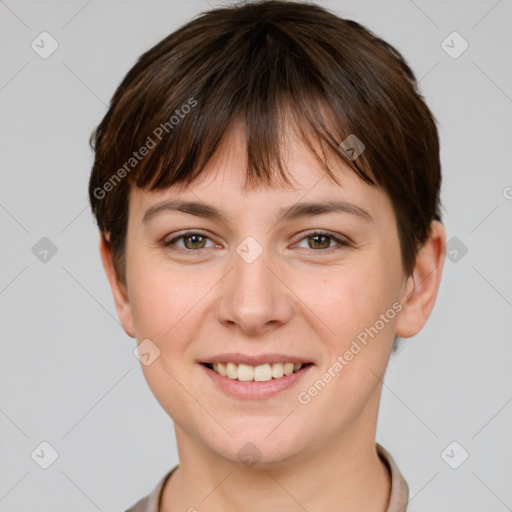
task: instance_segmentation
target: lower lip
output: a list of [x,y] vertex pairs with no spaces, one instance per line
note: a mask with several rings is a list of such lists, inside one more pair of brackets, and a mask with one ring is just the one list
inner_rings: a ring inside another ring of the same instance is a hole
[[263,382],[255,381],[241,381],[222,376],[204,365],[200,364],[201,368],[205,371],[209,378],[224,392],[239,398],[248,399],[260,399],[274,396],[280,392],[290,388],[296,384],[307,375],[314,365],[310,364],[289,375]]

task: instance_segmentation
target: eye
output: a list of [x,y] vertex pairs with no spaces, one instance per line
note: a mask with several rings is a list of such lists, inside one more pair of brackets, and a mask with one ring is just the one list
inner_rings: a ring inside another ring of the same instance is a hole
[[[315,231],[307,233],[301,240],[312,240],[312,244],[308,242],[308,248],[314,249],[318,252],[330,252],[339,248],[339,246],[345,247],[351,245],[346,241],[341,239],[335,236],[329,232],[319,231],[315,230]],[[331,240],[337,242],[338,246],[330,247]],[[319,248],[322,251],[318,251]]]
[[[339,248],[349,246],[350,243],[335,236],[329,232],[315,230],[306,234],[300,241],[309,239],[313,242],[308,244],[308,248],[313,249],[317,252],[330,252]],[[174,246],[182,250],[189,252],[197,251],[206,248],[206,241],[211,239],[201,232],[189,231],[181,234],[167,241],[163,241],[161,245],[174,250]],[[331,241],[337,242],[337,246],[331,247]],[[177,242],[183,240],[184,246],[177,245]]]
[[[207,236],[199,232],[186,232],[168,241],[163,241],[163,247],[170,247],[175,245],[179,248],[185,250],[189,252],[205,248],[206,240],[211,240]],[[184,240],[184,247],[176,244],[177,240]]]

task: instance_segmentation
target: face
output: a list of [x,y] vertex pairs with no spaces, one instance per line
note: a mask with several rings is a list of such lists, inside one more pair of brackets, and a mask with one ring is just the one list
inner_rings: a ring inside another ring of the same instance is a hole
[[[154,192],[133,188],[129,200],[129,215],[126,245],[126,289],[111,280],[121,321],[128,334],[144,342],[150,363],[141,367],[156,399],[175,422],[177,435],[185,435],[208,456],[239,462],[241,449],[250,450],[263,464],[306,459],[314,453],[361,435],[373,435],[383,376],[395,335],[410,336],[422,327],[435,298],[436,282],[429,288],[424,285],[423,294],[433,289],[431,302],[410,298],[414,280],[403,275],[396,221],[390,200],[382,190],[366,184],[338,160],[329,162],[341,186],[332,181],[315,157],[297,139],[288,143],[286,164],[293,173],[294,185],[275,184],[269,188],[244,190],[245,147],[241,132],[234,130],[193,186]],[[292,374],[266,381],[234,381],[201,364],[264,355],[254,366],[265,366],[258,375],[269,371],[264,362],[304,362],[303,368]],[[221,218],[157,207],[169,200],[201,202],[220,212]],[[313,215],[289,215],[303,203],[342,202],[354,206]],[[435,264],[436,251],[426,252],[424,261]]]

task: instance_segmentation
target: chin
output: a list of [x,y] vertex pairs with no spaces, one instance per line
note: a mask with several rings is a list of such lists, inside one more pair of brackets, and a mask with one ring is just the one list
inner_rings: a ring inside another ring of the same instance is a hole
[[220,446],[211,446],[212,450],[217,452],[220,456],[233,463],[240,464],[244,466],[265,469],[279,467],[287,463],[291,463],[307,456],[303,450],[307,450],[308,441],[298,431],[296,435],[284,429],[280,432],[280,427],[275,427],[280,423],[273,420],[271,428],[259,428],[252,424],[245,429],[229,430],[234,437],[225,440]]

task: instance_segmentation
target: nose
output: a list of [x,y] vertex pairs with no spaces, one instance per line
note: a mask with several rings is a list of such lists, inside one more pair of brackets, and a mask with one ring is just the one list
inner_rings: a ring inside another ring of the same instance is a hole
[[235,254],[233,258],[233,268],[222,281],[220,289],[220,297],[217,306],[217,319],[224,324],[235,324],[244,332],[252,335],[264,333],[288,322],[293,314],[293,294],[286,283],[286,276],[282,266],[278,265],[268,250],[263,250],[254,260],[242,252]]

